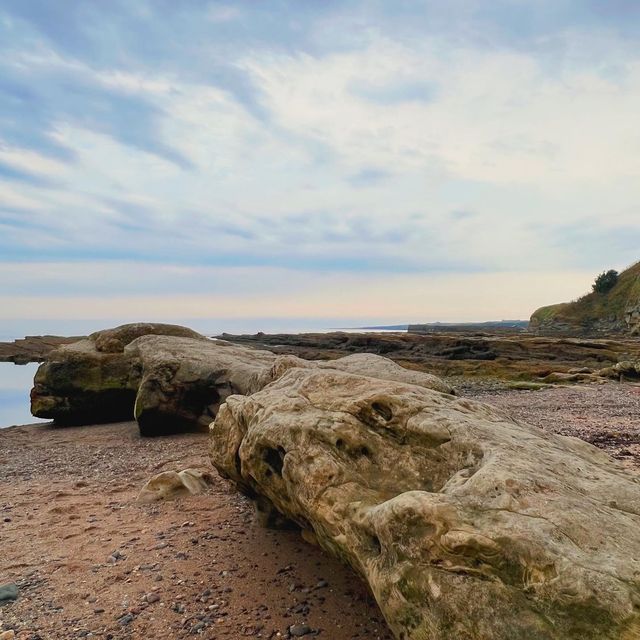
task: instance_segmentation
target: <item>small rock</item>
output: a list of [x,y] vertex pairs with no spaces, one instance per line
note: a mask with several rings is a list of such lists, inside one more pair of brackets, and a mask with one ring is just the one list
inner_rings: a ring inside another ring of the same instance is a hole
[[301,637],[312,633],[313,630],[306,624],[294,624],[289,627],[289,634],[294,637]]
[[151,592],[152,593],[148,593],[145,597],[146,602],[148,603],[152,603],[160,601],[160,597],[157,593]]
[[0,632],[0,640],[13,640],[15,637],[15,631],[13,630],[7,630],[9,631]]
[[118,619],[118,623],[123,626],[125,626],[129,624],[134,620],[134,616],[130,613],[128,613]]
[[9,584],[0,585],[0,601],[12,600],[16,600],[18,597],[18,586],[14,583],[7,583]]
[[206,623],[201,621],[196,624],[190,629],[190,633],[193,635],[200,633],[206,626]]

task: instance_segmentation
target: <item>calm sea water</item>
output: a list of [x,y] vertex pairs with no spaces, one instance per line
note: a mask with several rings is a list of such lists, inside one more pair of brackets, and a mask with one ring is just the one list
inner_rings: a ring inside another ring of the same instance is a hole
[[16,425],[44,422],[31,416],[29,408],[29,395],[38,363],[31,363],[24,365],[15,365],[11,363],[0,363],[0,428]]

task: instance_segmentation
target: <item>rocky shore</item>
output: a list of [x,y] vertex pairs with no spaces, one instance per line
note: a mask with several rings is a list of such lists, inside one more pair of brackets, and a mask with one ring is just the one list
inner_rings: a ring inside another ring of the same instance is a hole
[[[220,338],[232,343],[270,350],[277,354],[290,354],[310,360],[336,358],[352,353],[373,353],[385,356],[407,368],[429,372],[440,376],[512,381],[529,381],[542,383],[571,382],[596,379],[602,370],[610,369],[621,363],[640,362],[640,340],[622,337],[594,339],[537,336],[530,334],[514,334],[472,332],[442,332],[423,335],[403,333],[359,334],[341,332],[296,334],[266,334],[240,335],[222,334]],[[619,371],[603,371],[603,377],[619,378]],[[640,377],[634,370],[629,370],[627,378]]]
[[[338,347],[323,360],[316,336],[293,337],[297,355],[253,345],[209,340],[185,328],[162,325],[126,325],[52,351],[36,376],[31,405],[36,415],[55,418],[57,424],[10,428],[0,433],[2,535],[9,551],[0,562],[0,584],[14,593],[0,607],[0,628],[7,638],[146,637],[150,635],[213,638],[266,637],[391,638],[402,640],[516,640],[627,640],[640,633],[637,609],[640,544],[640,477],[638,473],[638,387],[630,380],[638,370],[631,341],[622,347],[611,341],[551,341],[564,359],[600,352],[602,369],[558,375],[557,382],[582,381],[580,386],[550,386],[538,392],[485,384],[485,378],[470,376],[457,390],[415,364],[432,342],[410,342],[414,367],[407,368],[372,350],[408,345],[395,337],[329,335],[321,340]],[[137,422],[69,427],[121,413]],[[550,342],[534,342],[529,348],[545,354]]]
[[10,342],[0,342],[0,362],[12,362],[16,364],[25,364],[31,362],[40,362],[44,361],[49,353],[53,350],[63,345],[73,343],[81,339],[81,337],[72,337],[50,336],[46,335],[44,336],[30,336]]

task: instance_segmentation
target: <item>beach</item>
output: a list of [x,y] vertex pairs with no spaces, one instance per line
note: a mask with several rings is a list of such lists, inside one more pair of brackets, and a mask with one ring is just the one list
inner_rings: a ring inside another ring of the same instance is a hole
[[[317,637],[333,640],[392,640],[390,634],[365,584],[349,569],[302,539],[297,531],[266,530],[254,522],[252,505],[211,469],[207,455],[207,434],[197,433],[142,439],[134,422],[59,428],[48,423],[7,428],[0,431],[0,533],[3,543],[0,571],[2,582],[15,582],[20,590],[17,601],[0,605],[0,629],[14,629],[18,639],[63,640],[84,637],[120,639],[144,637],[230,639],[242,638]],[[640,470],[639,428],[634,418],[640,410],[640,388],[628,383],[548,388],[542,391],[496,390],[479,385],[466,388],[463,394],[499,406],[517,418],[554,432],[581,437],[608,451],[633,475]],[[191,467],[212,471],[213,483],[208,494],[140,505],[135,499],[146,480],[159,472]]]

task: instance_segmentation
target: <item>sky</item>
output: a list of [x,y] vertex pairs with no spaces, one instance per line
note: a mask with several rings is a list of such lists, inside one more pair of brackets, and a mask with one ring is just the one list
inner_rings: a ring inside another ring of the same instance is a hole
[[392,1],[320,0],[220,2],[208,0],[2,0],[0,7],[0,333],[97,328],[135,320],[182,321],[205,331],[311,328],[357,324],[526,318],[539,306],[579,297],[601,270],[626,267],[640,257],[640,3],[633,0],[452,0]]

